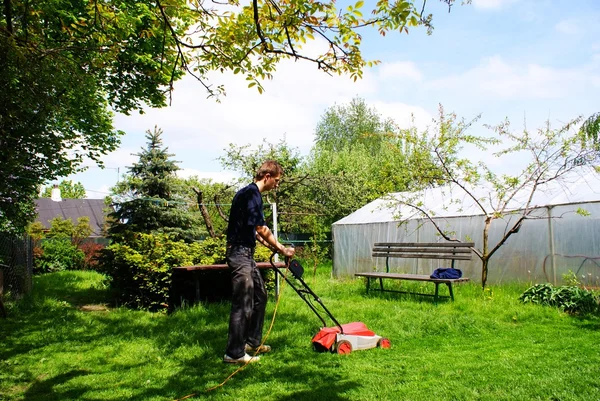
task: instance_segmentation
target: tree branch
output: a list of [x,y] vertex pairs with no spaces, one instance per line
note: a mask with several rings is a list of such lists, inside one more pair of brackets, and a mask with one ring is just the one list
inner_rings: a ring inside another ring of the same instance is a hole
[[[165,7],[161,4],[160,0],[157,0],[157,6],[158,6],[166,26],[169,30],[175,42],[177,48],[178,54],[177,60],[181,57],[181,62],[182,68],[195,78],[199,82],[203,85],[206,91],[212,96],[216,93],[211,89],[211,87],[204,82],[205,81],[192,72],[187,63],[184,52],[181,48],[182,45],[186,45],[179,39],[165,12]],[[175,68],[176,70],[177,61],[175,61],[170,81],[170,91],[174,90],[173,89],[174,77]]]
[[228,189],[231,188],[231,185],[228,185],[219,192],[221,193],[216,193],[214,196],[214,201],[219,215],[224,221],[228,222],[229,220],[228,216],[222,210],[219,198],[220,194],[224,192]]
[[[259,19],[258,4],[258,0],[253,0],[253,17],[257,35],[258,35],[260,42],[263,46],[263,51],[266,53],[270,53],[283,55],[293,57],[297,59],[301,59],[312,62],[316,63],[319,69],[323,69],[325,71],[337,71],[334,67],[324,61],[301,55],[295,52],[291,46],[293,52],[289,52],[284,50],[273,49],[269,49],[267,45],[268,42],[262,31]],[[286,29],[286,34],[288,35],[288,39],[291,41],[289,37],[289,33]],[[330,44],[334,44],[326,37]]]
[[[420,212],[422,216],[424,216],[428,221],[432,223],[435,229],[446,241],[453,242],[460,242],[460,240],[455,238],[450,238],[441,228],[430,214],[425,210],[419,206],[408,202],[400,202]],[[483,259],[483,255],[479,250],[472,246],[471,249],[480,259]]]

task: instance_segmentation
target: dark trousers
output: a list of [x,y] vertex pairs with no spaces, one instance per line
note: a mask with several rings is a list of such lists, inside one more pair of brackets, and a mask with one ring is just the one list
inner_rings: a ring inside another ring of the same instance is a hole
[[241,358],[245,353],[245,343],[255,348],[261,344],[267,297],[264,282],[253,258],[254,248],[233,245],[227,249],[226,258],[232,277],[232,305],[229,323],[228,341],[226,350],[226,354],[233,358]]

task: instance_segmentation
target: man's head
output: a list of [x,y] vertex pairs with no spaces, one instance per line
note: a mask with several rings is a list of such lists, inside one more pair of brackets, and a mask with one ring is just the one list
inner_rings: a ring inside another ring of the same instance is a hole
[[271,160],[267,160],[260,166],[255,175],[255,182],[263,184],[259,187],[261,190],[261,192],[270,190],[276,188],[279,184],[280,179],[283,174],[283,169],[277,161]]

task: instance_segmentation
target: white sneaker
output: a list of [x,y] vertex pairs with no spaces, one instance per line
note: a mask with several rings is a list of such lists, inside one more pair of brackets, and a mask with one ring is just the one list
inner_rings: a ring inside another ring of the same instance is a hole
[[256,362],[261,358],[258,356],[251,356],[246,353],[241,357],[236,359],[231,357],[226,354],[224,355],[223,360],[224,363],[239,364],[244,364],[249,363]]

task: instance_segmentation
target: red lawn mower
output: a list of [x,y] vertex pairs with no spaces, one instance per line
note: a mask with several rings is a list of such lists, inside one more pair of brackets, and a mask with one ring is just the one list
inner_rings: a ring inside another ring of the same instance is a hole
[[[380,336],[368,329],[364,323],[360,322],[356,322],[345,324],[340,324],[319,298],[306,283],[302,278],[304,270],[300,263],[295,259],[290,261],[288,269],[295,280],[293,281],[273,263],[273,254],[270,260],[275,272],[285,279],[286,281],[306,303],[322,322],[323,327],[312,339],[313,348],[317,351],[322,352],[328,351],[340,354],[348,354],[355,350],[363,350],[378,347],[386,349],[392,347],[389,339]],[[336,326],[326,328],[327,324],[319,309],[326,314]],[[321,307],[319,308],[312,302],[315,302]]]

